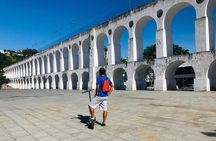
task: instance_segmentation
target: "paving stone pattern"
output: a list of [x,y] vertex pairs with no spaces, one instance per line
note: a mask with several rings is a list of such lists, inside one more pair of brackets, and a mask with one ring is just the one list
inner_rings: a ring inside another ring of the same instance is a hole
[[2,90],[0,93],[0,141],[216,141],[216,92],[183,92],[171,91],[167,92],[151,91],[116,91],[109,97],[109,113],[106,127],[102,127],[100,123],[102,120],[102,112],[98,109],[96,110],[97,122],[94,130],[88,129],[86,125],[89,116],[87,107],[88,101],[88,94],[82,94],[81,91],[47,90]]

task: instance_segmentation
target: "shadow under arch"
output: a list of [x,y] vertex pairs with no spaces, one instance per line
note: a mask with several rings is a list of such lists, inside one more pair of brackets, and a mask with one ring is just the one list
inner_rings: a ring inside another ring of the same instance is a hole
[[72,85],[72,89],[76,89],[75,90],[78,88],[77,85],[78,81],[78,77],[76,73],[72,73],[71,76]]
[[67,89],[68,87],[68,78],[66,73],[65,72],[62,76],[63,88],[63,89]]
[[209,86],[210,88],[209,87],[210,91],[216,91],[216,60],[214,60],[211,64],[208,71]]
[[38,77],[38,88],[41,89],[41,82],[42,84],[41,80],[42,81],[41,77]]
[[50,75],[47,79],[48,83],[48,89],[53,89],[52,86],[52,77]]
[[45,76],[43,76],[42,79],[43,83],[42,81],[43,87],[42,85],[43,89],[46,89],[46,86],[45,85],[47,80]]
[[33,79],[33,85],[32,85],[35,90],[36,88],[36,83],[37,81],[35,77]]
[[184,61],[180,60],[172,62],[171,62],[166,69],[165,73],[166,85],[167,90],[188,90],[190,91],[194,89],[194,84],[195,72],[192,66],[188,64]]
[[82,80],[83,84],[82,82],[82,88],[83,90],[87,90],[88,88],[89,77],[89,73],[87,72],[83,72],[82,76]]
[[114,70],[113,74],[114,88],[117,90],[126,90],[126,87],[125,82],[126,82],[128,78],[126,77],[128,77],[126,71],[122,68],[118,68]]
[[154,90],[154,81],[155,77],[153,69],[152,70],[151,66],[147,65],[142,65],[138,67],[135,72],[135,78],[136,86],[136,90]]
[[55,81],[56,87],[55,85],[56,88],[54,89],[59,89],[59,81],[60,83],[59,76],[57,75],[55,75]]

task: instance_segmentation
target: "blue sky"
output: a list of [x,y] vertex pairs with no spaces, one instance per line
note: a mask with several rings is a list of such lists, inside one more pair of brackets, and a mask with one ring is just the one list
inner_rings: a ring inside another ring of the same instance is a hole
[[[143,3],[147,2],[147,0],[125,0],[18,0],[0,0],[0,49],[6,49],[17,50],[27,48],[31,48],[42,49],[50,43],[57,40],[84,30],[103,22],[124,12]],[[173,37],[174,43],[178,44],[194,52],[194,29],[195,11],[191,8],[186,8],[186,9],[177,14],[173,21],[172,30],[173,28]],[[144,47],[155,43],[155,33],[156,27],[155,23],[152,21],[145,26],[145,33],[143,31]],[[127,51],[124,49],[127,48],[127,32],[124,32],[121,39],[122,49],[122,56],[127,56]],[[216,19],[215,13],[214,15],[215,19]],[[183,17],[186,20],[182,20]],[[186,28],[186,30],[182,29]]]

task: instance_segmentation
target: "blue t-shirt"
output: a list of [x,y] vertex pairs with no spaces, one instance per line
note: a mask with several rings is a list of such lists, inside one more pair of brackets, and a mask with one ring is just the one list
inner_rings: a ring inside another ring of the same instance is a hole
[[108,79],[109,85],[112,85],[112,83],[108,77],[104,75],[102,75],[98,77],[96,83],[96,85],[99,85],[98,96],[101,97],[106,97],[109,95],[107,94],[109,93],[105,92],[106,93],[102,92],[102,90],[104,82],[104,80]]

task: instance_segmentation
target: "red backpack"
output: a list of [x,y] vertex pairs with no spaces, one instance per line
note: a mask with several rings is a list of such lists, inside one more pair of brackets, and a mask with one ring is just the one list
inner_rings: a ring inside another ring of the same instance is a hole
[[110,87],[108,79],[105,79],[103,84],[102,91],[104,93],[109,92],[110,91]]

